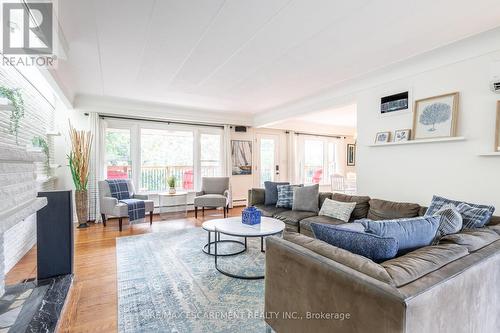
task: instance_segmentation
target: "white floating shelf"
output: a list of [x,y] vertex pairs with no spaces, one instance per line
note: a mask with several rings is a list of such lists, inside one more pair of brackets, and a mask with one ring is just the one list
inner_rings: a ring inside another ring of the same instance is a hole
[[385,146],[404,145],[421,144],[430,143],[447,142],[464,141],[466,137],[450,137],[448,138],[424,139],[413,140],[397,142],[392,142],[377,144],[373,144],[367,146],[371,147],[381,147]]
[[481,153],[477,155],[479,156],[487,157],[492,156],[500,156],[500,151],[496,151],[498,152],[491,152]]
[[46,134],[48,136],[60,136],[61,134],[60,132],[56,131],[47,131]]

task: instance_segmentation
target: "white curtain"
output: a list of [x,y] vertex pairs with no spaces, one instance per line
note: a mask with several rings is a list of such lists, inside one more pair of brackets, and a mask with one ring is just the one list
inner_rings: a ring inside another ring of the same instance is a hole
[[92,112],[89,115],[89,125],[93,140],[92,144],[89,169],[88,194],[88,198],[89,220],[95,220],[96,224],[102,222],[100,212],[98,193],[98,182],[100,178],[100,167],[101,163],[100,158],[100,151],[99,151],[101,136],[101,122],[98,113]]
[[[227,177],[232,177],[232,172],[231,149],[231,129],[230,125],[224,125],[223,140],[223,175]],[[229,206],[231,208],[233,207],[232,196],[232,191],[231,180],[230,183]]]
[[298,179],[299,160],[297,152],[297,136],[294,131],[289,131],[287,135],[287,149],[288,175],[288,179],[286,179],[292,183],[300,182]]

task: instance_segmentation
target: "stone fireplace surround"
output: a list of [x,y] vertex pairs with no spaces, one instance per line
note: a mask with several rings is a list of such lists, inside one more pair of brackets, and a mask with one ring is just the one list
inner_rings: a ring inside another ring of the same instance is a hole
[[36,212],[47,204],[46,198],[38,198],[35,171],[35,162],[43,161],[43,154],[36,152],[29,152],[19,147],[0,144],[0,296],[4,294],[5,286],[5,275],[36,242]]

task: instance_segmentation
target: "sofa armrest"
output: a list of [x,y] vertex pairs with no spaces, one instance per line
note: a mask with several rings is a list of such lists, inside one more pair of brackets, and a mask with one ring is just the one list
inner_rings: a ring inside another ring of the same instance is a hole
[[100,212],[103,214],[113,214],[113,211],[115,207],[118,203],[118,201],[116,198],[112,197],[101,197],[100,200]]
[[249,190],[248,191],[248,206],[253,206],[257,204],[264,204],[265,202],[265,190],[260,188],[253,188]]
[[294,243],[275,237],[268,237],[266,241],[265,313],[270,315],[266,317],[266,321],[276,332],[403,332],[405,328],[405,300],[396,288],[375,279]]
[[205,194],[204,191],[197,191],[199,192],[195,192],[195,197],[201,196]]
[[150,197],[146,194],[134,194],[133,197],[135,199],[144,200],[148,200],[149,198]]

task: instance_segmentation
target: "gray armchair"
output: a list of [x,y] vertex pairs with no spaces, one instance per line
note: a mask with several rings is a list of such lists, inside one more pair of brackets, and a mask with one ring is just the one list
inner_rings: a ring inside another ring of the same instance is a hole
[[194,199],[195,217],[197,219],[198,207],[202,207],[202,212],[203,216],[205,207],[210,208],[215,208],[222,207],[224,211],[224,219],[228,214],[230,196],[229,185],[229,177],[202,177],[202,186],[201,191],[196,193],[196,197]]
[[[110,216],[118,217],[119,221],[119,230],[122,231],[122,221],[123,217],[128,217],[128,209],[126,204],[120,202],[115,198],[111,196],[109,185],[106,181],[99,181],[98,183],[99,193],[100,211],[104,226],[106,226],[106,218]],[[152,220],[154,208],[154,202],[148,199],[147,195],[142,195],[135,193],[135,189],[132,182],[129,180],[127,180],[130,198],[143,200],[145,203],[145,211],[149,213],[150,221],[150,225],[152,224]]]

